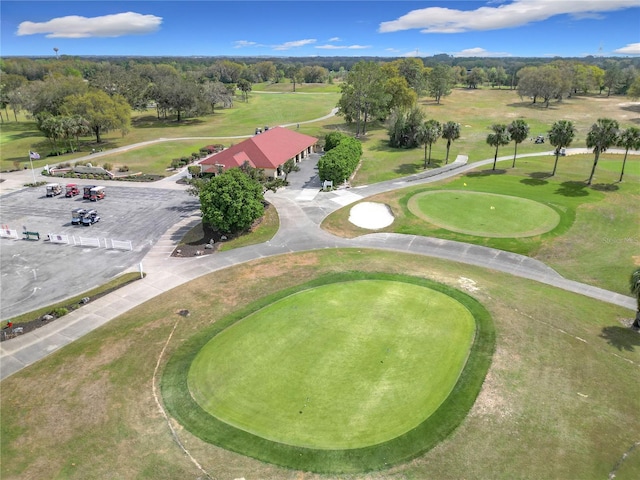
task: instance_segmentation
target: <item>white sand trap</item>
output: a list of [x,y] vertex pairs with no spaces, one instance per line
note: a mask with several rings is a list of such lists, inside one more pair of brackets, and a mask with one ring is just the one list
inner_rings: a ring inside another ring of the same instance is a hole
[[351,208],[350,212],[349,221],[355,225],[362,228],[375,230],[386,227],[393,223],[394,219],[393,215],[390,209],[387,205],[380,203],[366,202],[362,202]]

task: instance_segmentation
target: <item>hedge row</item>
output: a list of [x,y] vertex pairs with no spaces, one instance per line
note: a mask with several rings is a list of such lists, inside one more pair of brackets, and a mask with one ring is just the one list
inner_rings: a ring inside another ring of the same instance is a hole
[[358,166],[362,152],[362,148],[361,143],[357,140],[344,134],[333,132],[325,137],[325,148],[329,146],[329,151],[319,160],[318,165],[319,174],[321,181],[331,180],[335,186],[348,180]]

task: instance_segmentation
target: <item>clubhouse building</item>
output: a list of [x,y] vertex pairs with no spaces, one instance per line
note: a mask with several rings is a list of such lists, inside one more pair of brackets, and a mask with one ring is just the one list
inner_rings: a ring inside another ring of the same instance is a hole
[[275,127],[267,130],[228,148],[206,159],[201,162],[203,173],[210,173],[217,174],[228,169],[242,166],[246,161],[254,168],[263,169],[266,176],[276,178],[282,174],[282,166],[287,160],[292,159],[297,163],[313,152],[318,139],[313,137],[296,132],[283,127]]

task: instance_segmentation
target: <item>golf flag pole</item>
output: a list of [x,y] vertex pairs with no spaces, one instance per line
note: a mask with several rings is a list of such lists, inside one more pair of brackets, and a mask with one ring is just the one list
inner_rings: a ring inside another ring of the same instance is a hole
[[33,181],[34,185],[36,182],[35,173],[33,163],[33,158],[34,154],[30,149],[29,154],[29,158],[32,171]]

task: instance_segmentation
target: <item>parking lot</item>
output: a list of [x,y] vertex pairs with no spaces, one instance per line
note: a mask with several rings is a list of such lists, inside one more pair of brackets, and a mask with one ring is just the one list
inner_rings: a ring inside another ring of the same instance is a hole
[[[115,184],[107,182],[105,199],[94,202],[82,199],[81,195],[66,199],[64,194],[46,198],[45,187],[29,188],[3,195],[0,204],[0,224],[18,232],[19,239],[0,238],[0,260],[2,264],[0,318],[6,319],[77,294],[102,284],[131,267],[136,266],[152,246],[168,228],[199,208],[198,198],[187,195],[185,190],[159,188],[144,184]],[[95,209],[101,218],[99,222],[89,226],[71,224],[72,210],[78,208]],[[72,239],[69,245],[51,243],[47,238],[48,233],[66,236]],[[131,241],[132,251],[110,248],[110,240]],[[99,239],[101,247],[72,245],[80,242],[80,237]],[[40,233],[40,240],[23,240],[22,230]]]

